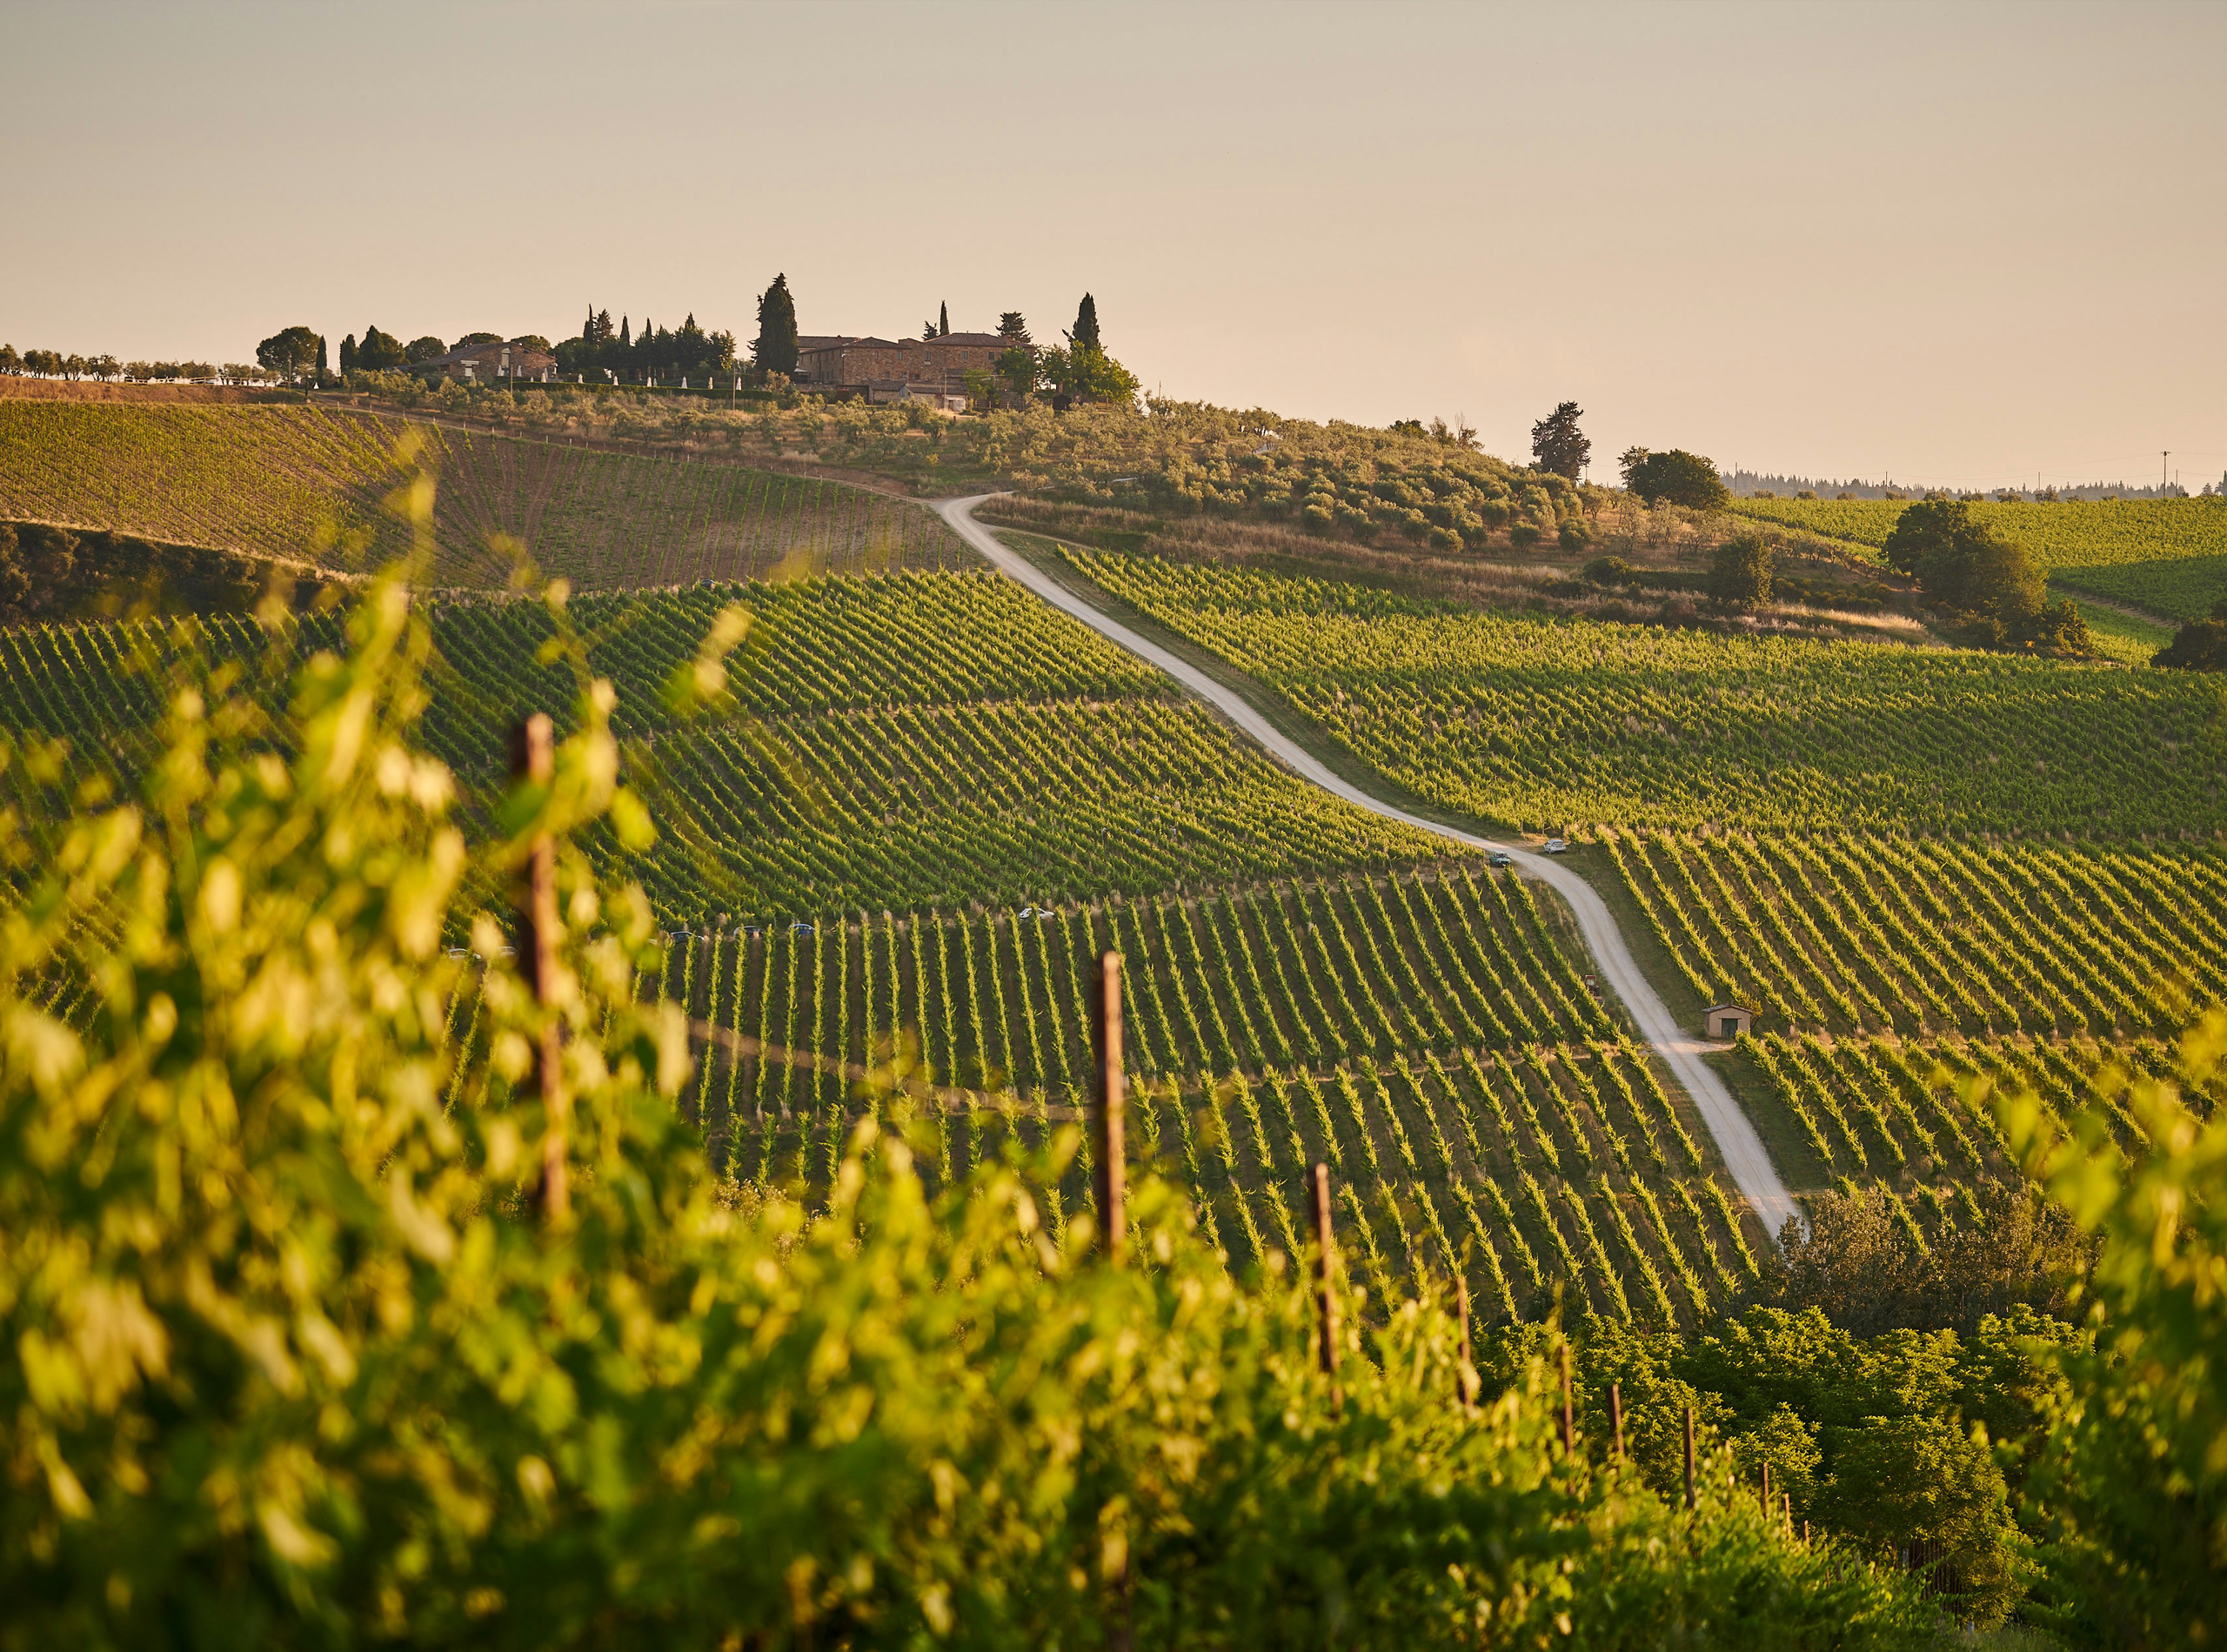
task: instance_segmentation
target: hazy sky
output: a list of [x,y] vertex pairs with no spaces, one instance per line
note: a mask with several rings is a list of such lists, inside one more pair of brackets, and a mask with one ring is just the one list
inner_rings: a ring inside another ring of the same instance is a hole
[[2163,447],[2192,489],[2227,464],[2227,3],[2071,5],[1077,4],[140,4],[0,1],[1,341],[90,353],[244,360],[259,338],[297,321],[327,333],[576,332],[587,305],[752,333],[755,293],[785,270],[806,331],[913,332],[943,300],[960,329],[1018,307],[1052,341],[1091,289],[1111,351],[1166,394],[1367,423],[1466,412],[1492,451],[1528,458],[1528,424],[1566,397],[1582,403],[1602,474],[1626,445],[1692,447],[1728,464],[1922,481],[2155,478]]

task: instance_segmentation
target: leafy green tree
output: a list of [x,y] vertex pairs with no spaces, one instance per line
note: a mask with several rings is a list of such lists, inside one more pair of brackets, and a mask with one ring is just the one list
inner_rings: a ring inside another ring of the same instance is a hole
[[1749,608],[1769,602],[1773,586],[1775,547],[1758,533],[1748,532],[1737,535],[1716,547],[1713,553],[1708,592],[1712,599],[1727,606]]
[[0,375],[13,376],[20,374],[23,370],[22,358],[12,345],[0,344]]
[[1711,460],[1678,449],[1659,453],[1637,447],[1627,451],[1621,459],[1626,487],[1651,505],[1668,503],[1700,510],[1722,509],[1729,497]]
[[798,334],[793,301],[784,273],[778,275],[758,303],[758,334],[752,348],[752,360],[760,372],[794,376],[799,360]]
[[1025,399],[1037,386],[1039,379],[1039,355],[1033,345],[1022,342],[1003,351],[994,358],[993,370],[999,378],[1015,396]]
[[[1883,547],[1889,566],[1915,578],[1929,597],[1949,609],[1991,619],[2010,635],[2027,634],[2044,609],[2045,592],[2043,572],[2022,544],[2002,538],[1990,524],[1975,517],[1967,500],[1942,498],[1915,502],[1901,513]],[[2065,614],[2054,614],[2051,625],[2060,632],[2068,629]]]
[[2188,623],[2177,631],[2172,641],[2153,656],[2152,664],[2159,667],[2202,671],[2227,671],[2227,598],[2215,603],[2208,619]]
[[284,330],[259,343],[256,351],[257,364],[274,372],[295,378],[311,370],[317,363],[323,346],[321,337],[307,326],[297,325]]
[[1061,407],[1078,402],[1133,404],[1140,388],[1140,380],[1100,350],[1076,345],[1042,351],[1039,368],[1043,383],[1052,391],[1055,406]]
[[1095,351],[1102,350],[1098,317],[1093,297],[1087,292],[1081,298],[1074,325],[1065,334],[1070,349],[1082,349]]
[[459,350],[479,345],[502,343],[505,341],[502,334],[482,331],[468,333],[457,339],[451,348]]
[[1566,401],[1532,427],[1532,450],[1536,465],[1575,482],[1589,458],[1591,442],[1581,431],[1577,421],[1585,415],[1575,402]]
[[2006,1484],[1983,1429],[1970,1430],[1949,1415],[1922,1414],[1873,1415],[1835,1431],[1831,1478],[1810,1503],[1819,1519],[1853,1538],[1867,1557],[1883,1563],[1897,1562],[1924,1569],[1936,1588],[1956,1602],[1958,1614],[1989,1624],[2002,1621],[2024,1595],[2032,1570],[2023,1560]]
[[1016,311],[1001,312],[997,331],[1000,337],[1014,347],[1032,347],[1032,341],[1023,312]]
[[434,360],[446,353],[446,346],[439,338],[429,335],[421,337],[406,346],[404,353],[405,365],[413,366]]

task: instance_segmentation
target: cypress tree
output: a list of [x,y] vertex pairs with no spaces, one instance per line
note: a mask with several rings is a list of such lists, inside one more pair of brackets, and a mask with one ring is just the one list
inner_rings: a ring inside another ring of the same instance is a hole
[[320,384],[327,378],[329,370],[326,338],[324,335],[317,335],[317,358],[316,367],[317,378]]
[[760,371],[793,375],[798,365],[799,349],[794,304],[784,273],[780,273],[762,296],[758,305],[759,334],[752,347],[752,361]]
[[354,371],[356,360],[356,341],[353,334],[344,336],[339,351],[340,371],[344,376]]
[[950,331],[948,318],[947,301],[940,304],[940,313],[938,327],[938,336],[949,336]]
[[622,349],[631,348],[631,341],[628,318],[623,314],[619,334],[619,344]]
[[1095,351],[1102,349],[1093,296],[1087,291],[1081,299],[1073,329],[1067,334],[1069,344],[1075,348],[1087,348]]

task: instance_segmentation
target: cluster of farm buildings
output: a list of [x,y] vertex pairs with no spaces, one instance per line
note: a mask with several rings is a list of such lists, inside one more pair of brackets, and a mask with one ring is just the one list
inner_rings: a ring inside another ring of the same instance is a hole
[[998,356],[1011,346],[1013,341],[994,332],[951,332],[934,338],[897,342],[873,336],[800,335],[796,385],[826,394],[856,396],[874,404],[922,399],[957,411],[967,405],[965,376],[971,371],[989,371]]
[[[871,336],[801,335],[796,384],[822,394],[857,398],[876,404],[921,399],[949,411],[964,411],[967,405],[966,373],[987,371],[1013,341],[994,332],[953,332],[930,338],[898,341]],[[462,345],[410,370],[425,377],[501,385],[553,382],[558,375],[554,355],[520,339]]]

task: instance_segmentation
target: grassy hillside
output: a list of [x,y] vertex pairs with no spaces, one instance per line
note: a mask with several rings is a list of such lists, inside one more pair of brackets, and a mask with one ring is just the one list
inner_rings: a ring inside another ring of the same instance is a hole
[[[2191,498],[2173,500],[2068,501],[2050,503],[1985,501],[1974,505],[1975,515],[2030,550],[2057,585],[2185,619],[2202,618],[2227,592],[2227,499]],[[1883,500],[1847,501],[1741,498],[1730,507],[1738,515],[1776,523],[1872,547],[1882,546],[1906,504]]]
[[314,406],[204,406],[0,400],[0,518],[45,521],[360,570],[404,551],[408,538],[385,501],[402,478],[394,456],[406,432],[424,445],[418,459],[436,478],[435,522],[440,553],[425,584],[503,587],[512,565],[494,536],[519,540],[545,572],[585,590],[787,574],[963,565],[971,557],[942,524],[913,505],[869,491],[721,462],[605,451],[553,440],[485,434]]

